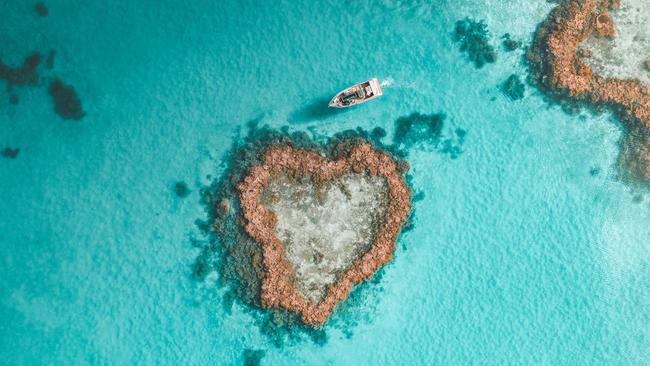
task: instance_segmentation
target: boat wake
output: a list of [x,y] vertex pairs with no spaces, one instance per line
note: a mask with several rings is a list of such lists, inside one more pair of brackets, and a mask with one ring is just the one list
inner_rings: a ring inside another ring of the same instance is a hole
[[387,77],[387,78],[381,81],[380,84],[382,88],[393,88],[410,89],[414,89],[417,87],[415,81],[409,82],[411,83],[403,82],[396,82],[393,78],[389,77]]
[[394,79],[392,78],[386,78],[386,79],[381,81],[380,86],[383,88],[389,87],[393,85],[394,81]]

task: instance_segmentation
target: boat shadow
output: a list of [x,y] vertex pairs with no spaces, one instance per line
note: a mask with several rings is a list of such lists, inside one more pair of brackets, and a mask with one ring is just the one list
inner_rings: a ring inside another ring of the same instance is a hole
[[331,98],[327,97],[320,97],[310,101],[307,105],[296,110],[289,115],[288,120],[289,124],[300,124],[307,123],[318,120],[323,120],[347,112],[347,109],[335,108],[329,108],[328,104]]

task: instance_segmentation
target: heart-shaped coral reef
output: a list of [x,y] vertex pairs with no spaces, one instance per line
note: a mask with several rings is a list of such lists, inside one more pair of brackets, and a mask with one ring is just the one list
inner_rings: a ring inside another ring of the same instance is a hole
[[340,152],[332,161],[315,152],[286,146],[271,146],[263,154],[260,164],[251,168],[249,173],[238,185],[245,230],[262,248],[263,277],[260,296],[262,305],[271,308],[279,307],[300,314],[305,323],[318,326],[325,322],[336,304],[347,297],[353,285],[368,279],[382,266],[391,260],[399,230],[406,220],[410,209],[410,192],[400,172],[400,167],[392,158],[366,144],[356,144]]

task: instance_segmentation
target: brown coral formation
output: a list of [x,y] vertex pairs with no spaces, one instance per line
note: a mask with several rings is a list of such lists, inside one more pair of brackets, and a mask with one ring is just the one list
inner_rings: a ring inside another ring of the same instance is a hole
[[[333,160],[329,160],[314,152],[293,148],[289,146],[268,148],[263,155],[260,165],[254,166],[237,187],[240,193],[240,203],[245,222],[244,229],[262,248],[264,273],[261,289],[261,302],[263,306],[270,308],[280,307],[299,314],[305,323],[316,327],[324,323],[338,302],[346,299],[353,285],[368,279],[382,266],[391,260],[399,230],[406,219],[410,208],[410,191],[400,173],[398,164],[387,155],[374,149],[369,144],[357,144],[343,151]],[[348,269],[338,274],[336,282],[328,286],[325,297],[318,303],[313,303],[300,296],[296,291],[292,282],[292,268],[285,255],[285,249],[275,233],[276,217],[259,202],[260,194],[272,175],[285,174],[295,177],[309,177],[314,184],[335,180],[350,172],[367,174],[384,178],[387,184],[389,202],[384,220],[378,224],[375,236],[369,250],[351,264]]]
[[603,12],[596,17],[595,24],[595,30],[597,34],[601,37],[610,38],[614,37],[615,31],[613,21],[607,14]]
[[603,36],[613,36],[613,24],[611,18],[606,15],[607,11],[616,8],[620,5],[618,1],[570,0],[561,3],[537,31],[534,45],[528,55],[531,65],[539,67],[538,74],[531,76],[552,95],[561,98],[568,97],[573,100],[612,107],[622,118],[623,123],[628,127],[628,142],[621,156],[623,164],[627,167],[634,178],[639,178],[646,182],[650,182],[650,94],[647,86],[636,80],[606,79],[592,72],[591,68],[581,60],[579,46],[587,37],[595,32]]
[[648,61],[645,61],[645,66],[648,71],[650,71],[650,60],[646,60]]
[[577,53],[578,56],[582,58],[589,58],[593,56],[593,52],[589,50],[585,49],[579,49]]

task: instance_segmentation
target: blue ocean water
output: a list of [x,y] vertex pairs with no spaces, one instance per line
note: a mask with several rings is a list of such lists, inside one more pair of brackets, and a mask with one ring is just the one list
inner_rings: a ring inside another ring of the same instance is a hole
[[[0,61],[17,66],[32,52],[56,51],[53,70],[43,71],[39,85],[0,92],[0,147],[20,148],[15,159],[0,157],[0,260],[3,275],[0,284],[0,359],[6,364],[243,364],[253,354],[269,365],[293,364],[582,365],[650,365],[650,195],[618,180],[616,163],[622,131],[609,114],[568,115],[528,85],[523,100],[510,100],[498,88],[511,75],[527,76],[521,49],[507,54],[499,44],[504,33],[526,43],[553,5],[544,1],[264,1],[260,0],[116,2],[49,0],[47,17],[36,15],[32,1],[0,2]],[[354,127],[386,129],[391,140],[396,119],[415,113],[445,113],[445,136],[460,128],[466,131],[462,151],[456,158],[424,143],[409,152],[413,190],[425,194],[415,205],[414,227],[400,237],[394,261],[386,267],[378,285],[355,302],[354,311],[336,313],[335,326],[325,327],[326,343],[300,339],[277,346],[260,328],[255,314],[237,302],[227,312],[216,272],[203,281],[194,281],[191,268],[199,253],[191,241],[201,236],[195,221],[207,219],[199,192],[221,175],[230,146],[244,135],[248,120],[323,137]],[[476,69],[453,41],[454,23],[468,16],[486,21],[498,61]],[[330,113],[320,106],[337,90],[375,75],[386,82],[384,98],[341,113]],[[62,120],[54,111],[47,92],[47,79],[56,77],[75,87],[86,115],[81,121]],[[191,193],[182,200],[173,191],[175,182],[186,181]],[[18,105],[9,102],[12,93],[18,97]]]

